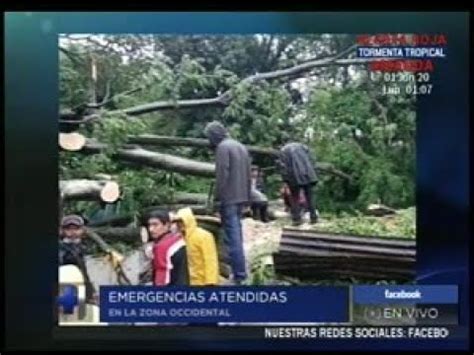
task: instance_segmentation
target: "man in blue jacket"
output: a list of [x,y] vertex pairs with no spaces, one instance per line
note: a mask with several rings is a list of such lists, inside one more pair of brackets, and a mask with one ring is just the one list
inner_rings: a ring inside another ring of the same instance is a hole
[[248,205],[250,201],[251,185],[251,161],[247,149],[244,145],[230,137],[225,127],[219,121],[213,121],[207,125],[204,131],[212,147],[215,151],[216,173],[216,191],[215,198],[218,205],[222,223],[226,236],[225,242],[229,251],[230,260],[233,276],[233,283],[240,284],[247,278],[246,265],[243,244],[242,228],[241,221],[242,209],[244,205]]

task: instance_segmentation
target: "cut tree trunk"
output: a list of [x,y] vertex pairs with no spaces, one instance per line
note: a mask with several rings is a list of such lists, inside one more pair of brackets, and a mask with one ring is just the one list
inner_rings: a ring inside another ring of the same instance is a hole
[[[147,237],[146,229],[145,231],[140,227],[91,227],[90,230],[96,233],[106,240],[111,242],[136,243],[143,243],[143,238]],[[199,225],[204,224],[209,224],[218,227],[220,226],[220,221],[218,218],[211,216],[195,216],[197,221]]]
[[60,193],[63,200],[98,200],[110,203],[115,202],[120,196],[120,191],[119,186],[116,182],[110,181],[104,181],[81,179],[75,180],[66,180],[60,181]]
[[[164,136],[144,134],[145,135],[133,136],[129,136],[129,142],[132,144],[146,145],[151,146],[161,146],[170,147],[179,146],[194,147],[209,148],[211,147],[209,142],[207,139],[197,138],[178,137],[168,136]],[[278,150],[271,148],[262,147],[247,145],[247,148],[250,154],[256,154],[269,156],[274,157],[278,157]]]
[[147,213],[152,211],[155,210],[163,210],[176,211],[180,209],[188,207],[192,210],[194,215],[197,216],[202,215],[200,216],[209,215],[210,211],[206,206],[202,205],[198,205],[178,204],[163,204],[161,205],[150,206],[142,210],[142,215],[146,215]]
[[[144,165],[170,171],[186,174],[204,177],[215,177],[215,164],[198,161],[169,154],[160,153],[151,151],[135,146],[127,146],[122,149],[119,149],[116,154],[117,159],[127,162]],[[86,143],[79,152],[85,154],[97,154],[102,152],[107,149],[107,145],[91,139],[86,139]],[[317,163],[315,168],[321,172],[335,175],[345,179],[351,180],[351,177],[343,172],[335,169],[333,165],[328,163]],[[268,148],[261,148],[265,150]]]
[[[132,136],[128,139],[131,144],[150,145],[166,146],[170,147],[175,146],[202,147],[210,148],[210,144],[207,139],[149,135],[141,135],[139,136]],[[106,145],[87,140],[84,136],[78,133],[60,133],[59,143],[62,149],[69,151],[80,151],[83,147],[85,152],[93,153],[105,149]],[[279,153],[278,150],[271,148],[246,145],[249,153],[277,158]],[[316,164],[316,169],[320,171],[333,174],[346,179],[351,179],[350,176],[334,168],[332,164],[322,162]],[[153,152],[142,150],[154,154],[163,154],[161,153]],[[128,161],[138,162],[129,157]],[[127,159],[127,154],[125,154],[123,159]],[[194,162],[193,160],[187,159],[189,161]],[[175,156],[171,157],[180,158]],[[171,155],[166,155],[170,157]]]
[[221,226],[221,222],[220,218],[213,216],[204,216],[199,215],[195,216],[198,223],[204,223],[220,227]]
[[108,240],[110,242],[119,242],[133,244],[137,243],[141,243],[141,239],[140,228],[134,227],[95,227],[89,229],[101,236],[104,240]]
[[179,192],[174,194],[173,199],[174,203],[178,204],[191,205],[201,205],[205,206],[207,202],[208,198],[207,194],[199,193],[193,193]]
[[82,149],[86,143],[86,139],[82,134],[75,132],[71,132],[73,133],[59,133],[59,146],[63,149],[69,151],[78,151]]
[[[141,214],[144,216],[149,212],[153,210],[166,210],[175,211],[187,207],[191,208],[195,216],[204,216],[209,215],[210,211],[206,206],[202,205],[190,205],[192,206],[181,204],[166,204],[162,205],[151,206],[146,208],[141,211]],[[134,221],[134,217],[132,215],[124,214],[122,215],[114,216],[107,218],[105,218],[95,222],[91,222],[87,225],[90,227],[125,227]],[[213,220],[209,223],[217,224],[215,220]]]
[[[215,173],[215,165],[210,163],[202,162],[197,161],[172,155],[149,151],[138,147],[132,147],[134,148],[120,149],[116,152],[115,157],[120,160],[127,162],[137,163],[143,165],[184,174],[206,177],[214,177]],[[86,144],[80,152],[86,154],[97,154],[103,152],[108,146],[88,139]]]
[[133,222],[133,216],[129,215],[120,215],[116,216],[105,218],[95,222],[91,222],[87,225],[90,227],[99,227],[103,226],[120,227],[124,227]]

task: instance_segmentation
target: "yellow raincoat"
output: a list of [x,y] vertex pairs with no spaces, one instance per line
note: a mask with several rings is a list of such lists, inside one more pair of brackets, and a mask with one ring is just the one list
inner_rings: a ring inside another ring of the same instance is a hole
[[190,208],[184,208],[177,211],[177,216],[182,222],[185,230],[184,235],[186,246],[190,279],[191,286],[217,285],[219,281],[219,271],[217,251],[214,236],[209,232],[198,226],[195,216]]

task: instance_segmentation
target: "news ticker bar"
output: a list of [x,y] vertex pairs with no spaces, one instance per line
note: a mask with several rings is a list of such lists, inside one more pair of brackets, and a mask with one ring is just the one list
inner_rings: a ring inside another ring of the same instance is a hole
[[425,285],[391,286],[363,286],[341,287],[300,286],[296,287],[281,286],[249,287],[161,287],[139,286],[105,286],[100,288],[100,322],[111,323],[194,323],[198,324],[225,323],[285,322],[290,323],[342,323],[376,325],[458,325],[458,286],[444,285],[439,286]]

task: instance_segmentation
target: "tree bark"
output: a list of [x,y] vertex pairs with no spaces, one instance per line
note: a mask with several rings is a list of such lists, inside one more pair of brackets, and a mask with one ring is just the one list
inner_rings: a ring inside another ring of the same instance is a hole
[[[142,239],[141,228],[137,227],[90,227],[89,230],[96,233],[101,236],[104,240],[108,240],[110,242],[137,243],[143,243]],[[195,216],[198,223],[209,224],[218,227],[220,226],[220,219],[216,217],[210,216],[201,216],[197,215],[199,216]]]
[[88,180],[84,179],[78,179],[76,180],[66,180],[60,181],[60,192],[63,200],[98,200],[111,203],[116,201],[120,195],[119,185],[116,182],[108,181]]
[[95,228],[88,228],[99,235],[104,239],[110,242],[137,243],[141,242],[140,228],[134,227],[93,227]]
[[149,151],[141,148],[134,148],[132,149],[120,149],[117,154],[117,157],[122,160],[142,164],[147,166],[180,173],[206,177],[214,177],[215,173],[215,165],[210,163],[202,162],[167,154]]
[[[141,135],[137,136],[130,136],[129,141],[131,144],[166,146],[208,147],[210,147],[210,144],[207,139],[195,138],[177,137],[153,135]],[[250,154],[254,154],[272,157],[274,159],[278,157],[279,151],[275,149],[271,148],[246,145],[247,148]],[[316,169],[325,173],[330,173],[345,179],[351,180],[350,176],[339,170],[334,168],[333,164],[321,162],[316,164]]]
[[173,197],[174,197],[173,202],[177,204],[192,205],[201,205],[205,206],[207,202],[207,194],[197,193],[176,192],[178,193],[175,193]]
[[147,213],[152,211],[155,210],[164,210],[162,209],[176,211],[183,208],[189,207],[192,211],[195,216],[195,217],[200,216],[208,215],[210,212],[206,206],[202,205],[191,205],[191,206],[187,204],[161,204],[163,205],[150,206],[146,208],[144,208],[141,212],[142,215],[146,215]]
[[[145,134],[146,135],[132,136],[129,137],[129,141],[131,144],[135,144],[155,146],[179,146],[196,147],[209,148],[211,147],[208,139],[196,138],[176,137],[168,136],[151,135]],[[247,145],[248,153],[255,154],[266,155],[276,157],[278,156],[278,150],[271,148],[262,147]]]
[[[115,156],[120,160],[129,162],[142,164],[148,166],[170,171],[204,177],[215,177],[215,165],[211,163],[201,162],[168,154],[160,153],[147,150],[134,146],[130,146],[129,148],[119,149]],[[352,179],[351,176],[335,168],[332,164],[321,162],[316,164],[316,169],[323,173],[328,173],[350,181]],[[87,139],[85,144],[80,152],[86,154],[95,154],[100,153],[107,148],[106,144],[100,143],[93,140]],[[274,154],[275,150],[268,148],[253,147],[260,149],[259,153],[266,154]],[[186,144],[191,144],[190,138],[178,138],[186,140]],[[197,144],[203,144],[199,139]],[[171,140],[171,137],[166,138]]]
[[[214,177],[215,165],[213,164],[180,157],[172,155],[155,152],[143,149],[139,147],[129,147],[120,149],[115,153],[115,158],[127,162],[137,163],[139,164],[164,170],[204,177]],[[82,150],[78,152],[85,154],[95,154],[102,153],[107,147],[108,145],[88,139]]]
[[120,216],[115,216],[107,218],[94,222],[87,223],[89,227],[100,227],[104,226],[119,227],[123,227],[133,222],[133,216],[129,215],[118,215]]

